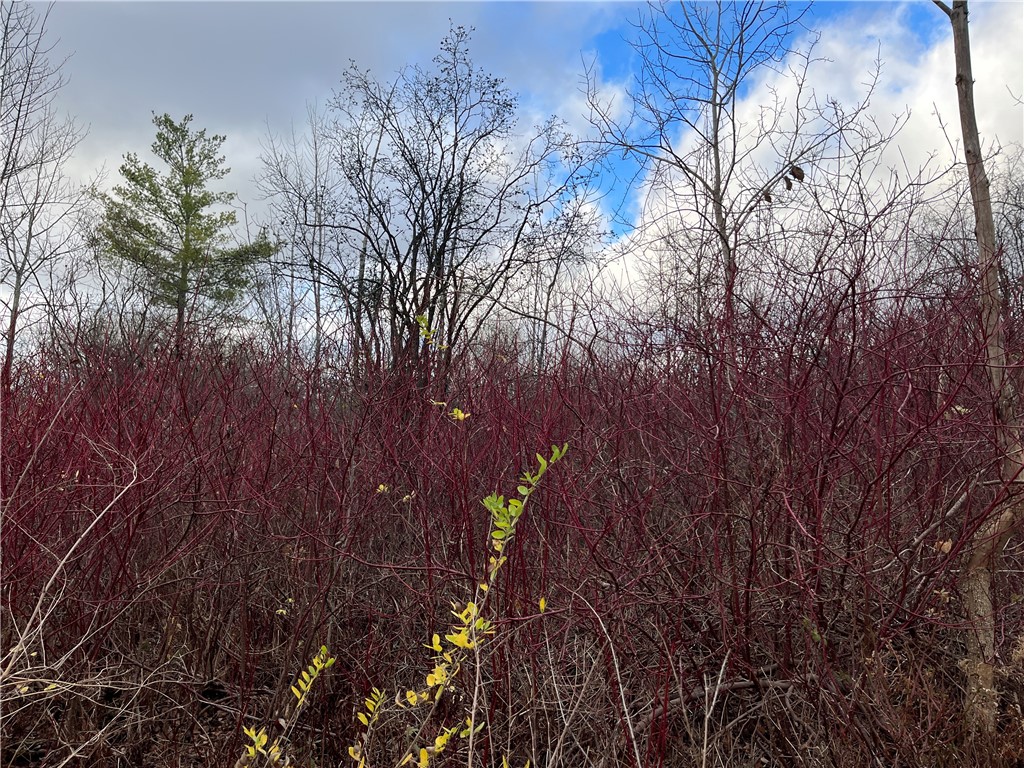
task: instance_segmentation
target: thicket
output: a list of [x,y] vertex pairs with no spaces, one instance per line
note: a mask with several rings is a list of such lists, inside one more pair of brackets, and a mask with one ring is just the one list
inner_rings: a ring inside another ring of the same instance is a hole
[[[76,753],[81,764],[226,764],[242,752],[243,730],[286,710],[294,675],[324,644],[337,659],[294,732],[297,764],[342,765],[357,728],[355,715],[373,686],[405,690],[422,676],[430,636],[450,625],[451,602],[472,593],[488,553],[488,516],[479,499],[512,483],[538,450],[567,441],[572,451],[536,492],[490,600],[497,634],[479,668],[438,707],[438,728],[479,688],[487,721],[476,742],[475,764],[579,765],[830,764],[1010,765],[1023,758],[1021,713],[1024,606],[1010,579],[999,582],[997,626],[1006,675],[998,733],[978,741],[963,726],[961,547],[983,525],[1005,490],[981,481],[994,454],[974,298],[953,293],[940,300],[888,297],[823,285],[811,300],[724,326],[660,329],[608,325],[602,341],[566,343],[556,366],[524,371],[514,346],[495,342],[462,352],[442,377],[366,371],[358,381],[273,356],[252,343],[197,338],[183,351],[168,341],[96,338],[75,359],[45,345],[19,363],[5,414],[3,560],[4,764],[56,764]],[[1008,572],[1020,572],[1022,551],[1005,552]]]

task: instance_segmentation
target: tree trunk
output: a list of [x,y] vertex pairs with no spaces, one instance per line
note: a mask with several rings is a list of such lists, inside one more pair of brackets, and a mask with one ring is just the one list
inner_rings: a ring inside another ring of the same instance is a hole
[[3,399],[1,406],[6,407],[9,403],[8,398],[11,390],[15,341],[20,309],[20,299],[22,287],[22,275],[16,273],[10,305],[10,313],[5,341],[5,351],[0,384],[0,393]]
[[175,347],[176,355],[180,358],[183,352],[183,346],[186,314],[187,300],[188,273],[186,265],[181,263],[176,290],[176,296]]
[[[1000,452],[999,464],[1000,478],[1005,485],[1017,482],[1021,473],[1021,445],[1013,414],[1013,392],[1005,380],[1006,350],[1001,315],[1002,298],[998,278],[1001,255],[997,242],[990,196],[990,184],[985,172],[974,100],[967,0],[954,0],[951,7],[940,0],[935,0],[937,6],[947,14],[952,24],[959,114],[970,189],[975,216],[979,266],[979,295],[980,313],[985,342],[985,361],[994,411],[993,418],[996,442]],[[965,665],[968,682],[967,715],[973,726],[982,732],[995,730],[998,702],[994,679],[995,643],[995,623],[992,583],[1002,549],[1020,516],[1020,505],[1011,498],[1007,507],[978,531],[969,549],[964,585],[965,610],[969,624]]]

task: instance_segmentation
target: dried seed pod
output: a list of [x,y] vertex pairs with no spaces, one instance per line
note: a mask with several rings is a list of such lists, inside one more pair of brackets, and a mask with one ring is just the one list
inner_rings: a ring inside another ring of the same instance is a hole
[[763,194],[763,198],[766,202],[770,204],[773,202],[773,198],[769,192],[765,191]]
[[784,176],[783,179],[787,191],[791,191],[793,189],[793,185],[791,180],[788,176]]
[[799,182],[803,181],[805,177],[804,171],[798,166],[795,165],[791,167],[790,172],[793,178]]

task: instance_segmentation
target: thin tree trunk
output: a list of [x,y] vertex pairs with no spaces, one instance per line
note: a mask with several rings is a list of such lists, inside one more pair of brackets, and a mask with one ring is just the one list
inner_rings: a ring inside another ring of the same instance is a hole
[[[985,361],[994,407],[994,431],[1000,454],[1000,479],[1007,484],[1016,482],[1021,474],[1021,446],[1018,430],[1013,417],[1013,393],[1005,378],[1007,356],[1001,314],[1002,299],[998,278],[1001,254],[997,244],[990,194],[990,185],[984,167],[974,100],[967,0],[954,0],[951,7],[939,0],[935,4],[946,13],[952,24],[959,113],[971,196],[975,215],[979,265],[979,303],[985,342]],[[969,550],[964,585],[964,603],[969,624],[966,666],[968,681],[967,715],[972,724],[981,731],[990,732],[995,730],[998,702],[994,678],[995,644],[995,621],[992,586],[1001,551],[1020,516],[1020,505],[1011,499],[1009,506],[978,531]]]
[[184,331],[185,325],[187,298],[187,270],[184,264],[182,264],[179,271],[176,298],[175,348],[176,356],[180,358],[183,352]]
[[7,406],[12,383],[13,362],[17,329],[20,311],[20,304],[23,280],[21,273],[16,273],[10,305],[10,313],[5,341],[5,351],[0,386],[0,392],[3,398],[2,406]]
[[364,236],[359,256],[354,325],[356,349],[352,357],[354,366],[362,364],[365,368],[353,372],[357,378],[365,373],[373,363],[373,356],[370,351],[363,328],[363,316],[364,310],[371,315],[368,319],[371,324],[377,322],[372,316],[372,309],[366,306],[366,265],[369,247],[369,235],[372,213],[372,194],[374,187],[374,175],[384,135],[384,127],[382,123],[379,131],[370,164],[367,185],[367,209],[364,224]]

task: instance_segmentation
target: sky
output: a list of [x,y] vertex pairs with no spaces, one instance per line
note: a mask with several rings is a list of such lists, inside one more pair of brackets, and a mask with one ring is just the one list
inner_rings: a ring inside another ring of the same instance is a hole
[[[58,107],[75,117],[88,132],[68,170],[72,177],[85,182],[105,170],[107,186],[115,182],[123,153],[136,151],[146,160],[153,138],[152,113],[194,114],[194,126],[228,137],[223,149],[232,172],[225,182],[257,217],[262,205],[254,182],[267,132],[282,134],[303,124],[308,103],[326,104],[351,61],[387,81],[406,64],[428,64],[451,23],[475,28],[470,50],[478,66],[502,78],[519,96],[526,126],[554,113],[580,132],[587,130],[584,71],[596,72],[605,96],[622,100],[636,66],[637,56],[628,43],[644,4],[633,2],[239,2],[82,2],[63,0],[52,7],[46,24],[56,58],[67,57],[63,70],[69,81],[58,95]],[[868,74],[877,60],[882,62],[881,79],[871,98],[871,112],[883,122],[908,111],[911,115],[898,140],[899,161],[912,167],[950,157],[958,133],[951,39],[947,17],[927,0],[908,2],[820,2],[806,14],[802,42],[819,33],[816,51],[824,60],[812,69],[810,84],[820,93],[849,103],[863,97]],[[972,0],[970,20],[980,126],[987,147],[1024,142],[1021,96],[1024,91],[1024,3]],[[752,106],[767,98],[771,81],[755,82],[746,97]]]

